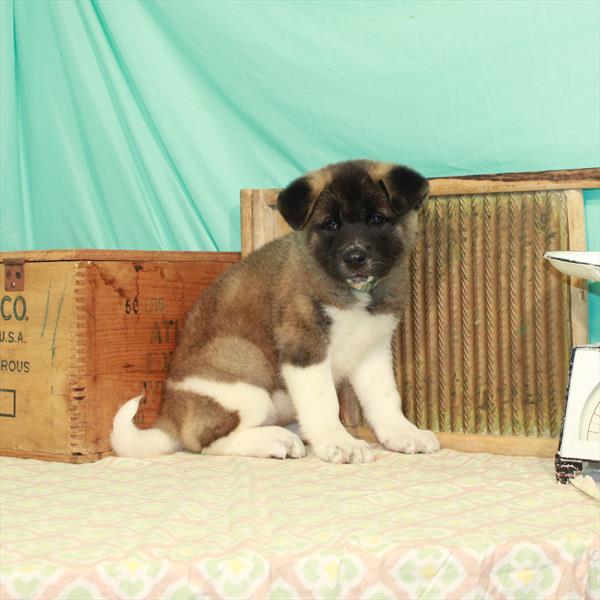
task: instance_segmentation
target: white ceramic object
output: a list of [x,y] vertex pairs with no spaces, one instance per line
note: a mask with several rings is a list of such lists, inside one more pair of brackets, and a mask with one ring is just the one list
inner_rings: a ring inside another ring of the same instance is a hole
[[559,452],[561,457],[581,460],[600,461],[600,345],[576,346],[573,351],[565,414],[560,443]]
[[544,257],[549,260],[552,265],[561,272],[574,277],[596,281],[600,281],[600,252],[594,251],[549,251],[544,254]]

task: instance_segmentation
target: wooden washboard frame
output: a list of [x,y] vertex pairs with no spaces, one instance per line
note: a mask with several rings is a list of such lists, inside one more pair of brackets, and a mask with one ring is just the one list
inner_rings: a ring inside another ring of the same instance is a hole
[[[444,447],[467,451],[551,457],[556,453],[571,346],[588,342],[587,283],[570,279],[552,268],[542,257],[545,250],[585,250],[585,232],[582,189],[600,187],[600,168],[586,169],[442,178],[430,179],[430,199],[420,216],[423,233],[411,262],[411,303],[394,339],[395,370],[406,416],[420,426],[434,429]],[[241,190],[242,257],[291,230],[276,210],[277,189]],[[349,385],[340,390],[341,420],[353,434],[374,441],[372,430],[363,422],[358,403]]]

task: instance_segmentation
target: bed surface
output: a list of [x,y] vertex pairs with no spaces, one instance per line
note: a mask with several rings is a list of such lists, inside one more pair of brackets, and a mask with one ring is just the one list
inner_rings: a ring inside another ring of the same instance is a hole
[[363,465],[330,465],[310,455],[306,459],[286,461],[179,454],[151,460],[108,458],[93,464],[74,465],[8,458],[0,458],[1,506],[0,598],[69,598],[73,600],[108,598],[367,598],[599,598],[600,592],[600,513],[598,504],[572,487],[555,484],[552,460],[442,451],[434,455],[400,455],[377,450],[375,463]]

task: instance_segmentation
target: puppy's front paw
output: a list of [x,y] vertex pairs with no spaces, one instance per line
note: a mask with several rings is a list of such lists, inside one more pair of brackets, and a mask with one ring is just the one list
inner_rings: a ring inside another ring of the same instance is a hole
[[432,453],[440,450],[440,445],[436,436],[430,430],[423,430],[411,425],[399,427],[395,431],[382,434],[379,438],[380,443],[387,449],[392,451],[410,454],[417,453]]
[[362,463],[374,461],[374,455],[372,450],[368,443],[362,440],[357,439],[348,434],[332,437],[313,444],[313,448],[317,456],[323,461],[335,463]]

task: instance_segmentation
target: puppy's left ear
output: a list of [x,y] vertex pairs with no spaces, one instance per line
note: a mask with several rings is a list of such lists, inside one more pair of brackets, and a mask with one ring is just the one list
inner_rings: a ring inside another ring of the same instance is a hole
[[400,215],[406,213],[410,210],[418,210],[426,200],[429,192],[429,184],[427,180],[417,172],[407,167],[398,165],[380,165],[375,174],[380,184],[386,193],[391,206],[395,213]]

